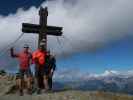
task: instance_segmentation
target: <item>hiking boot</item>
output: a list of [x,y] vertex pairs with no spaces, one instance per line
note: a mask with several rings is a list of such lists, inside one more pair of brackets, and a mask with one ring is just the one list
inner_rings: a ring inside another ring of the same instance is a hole
[[20,90],[19,93],[20,96],[23,96],[24,95],[23,90]]
[[47,90],[50,92],[48,93],[52,93],[55,92],[51,89]]
[[45,89],[44,88],[43,93],[51,93],[53,91],[49,89]]
[[41,94],[41,89],[37,89],[37,94]]
[[32,89],[28,89],[27,92],[27,94],[32,95]]

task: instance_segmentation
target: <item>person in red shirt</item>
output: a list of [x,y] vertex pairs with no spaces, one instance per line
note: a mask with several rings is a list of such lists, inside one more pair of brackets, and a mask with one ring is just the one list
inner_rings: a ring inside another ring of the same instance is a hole
[[10,50],[10,53],[11,57],[16,58],[18,58],[19,62],[19,67],[20,65],[19,70],[19,76],[18,83],[19,83],[18,86],[19,84],[20,95],[23,95],[23,91],[24,81],[24,75],[26,75],[27,89],[28,93],[31,93],[31,89],[32,85],[31,87],[32,74],[30,69],[30,65],[32,60],[32,55],[29,51],[29,46],[28,45],[24,45],[24,47],[23,51],[22,51],[18,53],[14,53],[14,49],[13,46]]
[[47,69],[45,65],[46,65],[46,61],[45,63],[46,59],[46,53],[43,47],[45,45],[42,43],[41,42],[39,48],[35,51],[34,51],[32,56],[33,58],[33,60],[35,64],[35,74],[37,85],[37,93],[40,94],[41,92],[42,86],[41,88],[39,81],[40,83],[40,78],[43,77],[42,80],[43,78],[43,84],[45,88],[45,91],[49,90],[48,83],[48,73]]

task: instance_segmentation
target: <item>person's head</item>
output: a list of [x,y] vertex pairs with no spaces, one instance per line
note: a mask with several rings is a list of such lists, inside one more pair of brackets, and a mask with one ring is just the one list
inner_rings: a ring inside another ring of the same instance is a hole
[[46,45],[44,40],[41,40],[40,44],[39,45],[39,49],[42,51],[44,51],[45,46],[44,48],[45,44]]
[[50,55],[51,58],[55,58],[56,56],[54,52],[51,52]]
[[44,43],[40,43],[39,46],[39,50],[44,51]]
[[23,46],[24,50],[24,52],[28,52],[29,49],[29,45],[28,44],[24,44],[24,48]]
[[51,55],[53,59],[54,58],[57,56],[54,54]]

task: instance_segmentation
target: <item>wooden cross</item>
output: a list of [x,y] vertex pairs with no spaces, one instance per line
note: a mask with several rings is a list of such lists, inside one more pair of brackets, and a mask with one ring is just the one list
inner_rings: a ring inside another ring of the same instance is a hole
[[37,24],[23,23],[22,24],[22,32],[27,33],[35,33],[39,35],[38,43],[38,47],[42,39],[45,40],[44,50],[47,50],[47,35],[61,36],[62,34],[62,30],[63,28],[62,27],[52,26],[48,26],[47,23],[48,11],[47,7],[43,8],[42,6],[39,11],[40,21],[39,20],[39,25]]

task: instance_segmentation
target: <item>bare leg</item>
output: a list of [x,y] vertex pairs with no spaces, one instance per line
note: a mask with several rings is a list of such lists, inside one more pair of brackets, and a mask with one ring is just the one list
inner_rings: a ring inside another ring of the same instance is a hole
[[35,85],[37,88],[37,94],[40,94],[41,93],[41,89],[39,79],[39,77],[36,77],[35,80]]
[[16,88],[19,89],[19,79],[16,79]]
[[27,81],[26,79],[27,85],[27,89],[29,94],[31,94],[32,87],[31,83],[32,79],[32,77],[27,77]]
[[22,88],[21,85],[21,79],[19,79],[18,78],[17,83],[19,90]]
[[44,74],[43,79],[44,85],[46,90],[49,90],[48,79],[49,78],[45,75]]
[[23,84],[24,80],[22,79],[18,79],[18,83],[20,94],[21,95],[23,95]]

